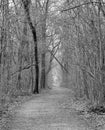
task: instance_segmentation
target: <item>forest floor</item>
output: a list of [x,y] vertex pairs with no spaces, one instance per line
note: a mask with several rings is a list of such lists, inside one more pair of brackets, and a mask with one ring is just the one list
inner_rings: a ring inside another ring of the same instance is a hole
[[79,115],[73,107],[73,93],[70,89],[61,87],[55,87],[52,89],[47,92],[46,92],[47,90],[44,92],[38,95],[34,95],[36,96],[32,99],[24,103],[15,110],[15,115],[11,124],[11,130],[94,130],[90,128],[89,129],[88,123],[80,116]]

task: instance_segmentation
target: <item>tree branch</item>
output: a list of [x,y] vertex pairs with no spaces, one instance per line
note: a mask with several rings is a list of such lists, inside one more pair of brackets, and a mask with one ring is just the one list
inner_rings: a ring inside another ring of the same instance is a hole
[[[67,9],[62,10],[61,12],[62,12],[74,9],[78,8],[85,5],[95,4],[99,4],[99,2],[85,2],[87,3],[80,4],[73,7],[71,7]],[[102,3],[105,4],[105,2]]]
[[12,73],[11,76],[12,76],[21,71],[28,69],[30,69],[30,67],[37,65],[35,64],[30,64],[32,65],[28,65],[24,67],[20,70],[20,69]]
[[65,71],[70,75],[69,71],[65,68],[62,64],[51,51],[49,49],[49,51],[54,58]]

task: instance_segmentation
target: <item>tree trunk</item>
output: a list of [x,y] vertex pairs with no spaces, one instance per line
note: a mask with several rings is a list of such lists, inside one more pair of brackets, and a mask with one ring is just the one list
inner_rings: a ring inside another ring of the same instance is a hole
[[20,90],[21,88],[21,83],[22,77],[21,73],[23,61],[23,53],[22,53],[24,49],[25,44],[26,46],[27,40],[26,38],[27,34],[27,18],[25,17],[24,19],[23,32],[22,40],[19,47],[18,57],[19,67],[18,79],[17,84],[17,89]]
[[4,70],[5,63],[6,59],[6,53],[5,49],[6,51],[7,41],[7,27],[6,29],[7,25],[7,18],[8,14],[7,16],[8,12],[8,1],[6,0],[2,0],[1,3],[2,7],[1,5],[2,12],[1,10],[2,14],[2,21],[1,32],[1,36],[0,43],[1,41],[0,50],[0,82],[1,80],[2,74]]
[[43,53],[42,56],[42,64],[41,77],[41,81],[40,82],[41,88],[45,88],[46,80],[45,67],[45,53]]
[[45,75],[46,71],[46,66],[45,62],[46,54],[45,55],[46,51],[45,53],[46,49],[46,18],[44,18],[42,24],[42,48],[41,61],[41,81],[40,82],[41,88],[45,88],[46,78],[46,73]]
[[41,69],[41,78],[40,82],[41,88],[45,88],[46,86],[46,22],[47,18],[48,8],[49,0],[48,0],[46,1],[45,2],[45,7],[43,12],[42,13],[42,17],[41,21],[42,25],[42,52],[41,56],[42,60],[41,58],[42,61],[41,64],[42,71]]
[[84,93],[86,96],[88,100],[89,98],[88,85],[87,82],[87,75],[85,71],[83,69],[82,74],[83,72],[83,76],[84,88]]
[[35,66],[35,75],[36,73],[35,80],[35,87],[33,91],[34,95],[35,93],[39,93],[39,68],[38,57],[38,53],[37,40],[36,28],[34,26],[30,17],[29,9],[30,3],[30,1],[28,0],[22,0],[22,2],[24,6],[24,8],[28,22],[29,25],[33,36],[34,44],[34,49],[35,63],[36,63]]

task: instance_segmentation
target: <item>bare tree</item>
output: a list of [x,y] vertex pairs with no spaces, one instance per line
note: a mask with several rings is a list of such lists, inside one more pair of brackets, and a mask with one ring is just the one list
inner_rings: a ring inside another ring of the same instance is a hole
[[34,44],[35,48],[34,46],[35,60],[35,75],[36,73],[35,78],[35,86],[33,94],[34,93],[39,93],[39,69],[38,56],[38,51],[37,38],[36,30],[32,22],[30,15],[29,6],[30,8],[30,1],[28,0],[22,0],[22,2],[24,6],[24,8],[28,22],[29,25],[33,36]]

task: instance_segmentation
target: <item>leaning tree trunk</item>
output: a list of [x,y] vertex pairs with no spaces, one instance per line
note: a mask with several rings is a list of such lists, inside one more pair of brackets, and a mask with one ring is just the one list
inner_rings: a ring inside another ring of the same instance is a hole
[[22,2],[24,6],[24,8],[28,22],[29,25],[33,36],[34,43],[34,47],[35,61],[35,75],[36,73],[35,80],[35,87],[33,91],[33,93],[39,93],[39,69],[38,56],[38,50],[37,39],[36,28],[34,26],[30,17],[29,7],[30,5],[30,0],[22,0]]

